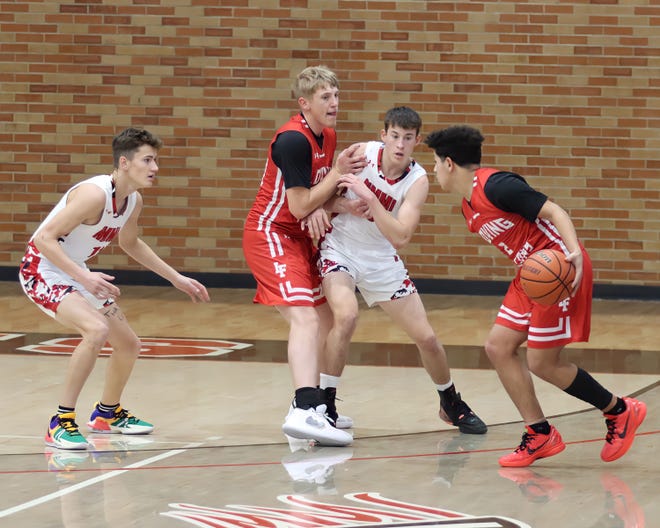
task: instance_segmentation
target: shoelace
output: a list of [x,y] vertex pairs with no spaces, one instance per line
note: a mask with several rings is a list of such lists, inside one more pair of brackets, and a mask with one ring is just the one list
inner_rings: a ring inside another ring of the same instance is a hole
[[115,418],[126,421],[129,423],[137,423],[139,420],[127,410],[121,407],[118,407],[115,412]]
[[527,447],[532,441],[536,436],[536,434],[525,432],[524,434],[523,432],[522,440],[520,444],[516,449],[515,452],[520,452],[526,450]]
[[60,426],[71,435],[80,435],[79,428],[75,421],[70,418],[60,418],[59,423]]
[[616,420],[615,418],[609,419],[611,418],[606,418],[606,422],[607,430],[605,441],[611,444],[613,441],[616,434],[617,429],[616,428]]

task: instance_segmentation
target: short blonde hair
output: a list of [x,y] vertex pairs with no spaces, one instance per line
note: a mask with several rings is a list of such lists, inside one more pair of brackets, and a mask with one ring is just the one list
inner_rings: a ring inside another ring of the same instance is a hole
[[310,66],[301,71],[296,78],[293,85],[293,94],[296,99],[303,97],[307,98],[313,95],[319,89],[325,87],[338,88],[339,84],[338,79],[335,73],[326,67],[321,66]]

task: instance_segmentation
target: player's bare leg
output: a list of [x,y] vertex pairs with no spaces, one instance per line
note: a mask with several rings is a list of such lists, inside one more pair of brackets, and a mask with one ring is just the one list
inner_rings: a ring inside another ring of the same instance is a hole
[[353,442],[352,435],[333,426],[326,416],[326,406],[317,387],[319,375],[318,366],[318,357],[322,352],[321,348],[329,322],[330,310],[322,307],[316,308],[309,306],[277,306],[278,310],[290,324],[288,348],[289,365],[296,391],[296,397],[282,427],[285,434],[297,439],[311,439],[323,445],[346,446]]
[[421,299],[418,293],[413,293],[397,299],[379,303],[381,307],[397,325],[401,327],[415,343],[420,353],[422,363],[431,378],[436,385],[440,399],[440,417],[447,422],[458,427],[461,432],[469,434],[482,434],[487,431],[487,427],[462,399],[452,382],[445,349],[439,341],[429,322]]
[[287,349],[289,366],[292,377],[295,390],[302,387],[316,387],[318,380],[318,353],[320,337],[320,321],[318,311],[313,306],[276,306],[278,310],[289,324],[289,332]]
[[522,437],[522,441],[513,453],[504,456],[499,459],[500,466],[509,467],[524,467],[529,465],[537,459],[552,456],[564,450],[565,445],[558,431],[547,422],[535,393],[533,381],[527,363],[518,354],[519,347],[524,343],[527,337],[525,333],[516,331],[496,324],[491,330],[485,346],[486,352],[496,370],[503,385],[522,417],[526,426],[526,430]]
[[109,326],[107,320],[78,293],[74,292],[64,297],[57,310],[56,320],[68,328],[76,330],[81,336],[81,342],[74,350],[70,359],[64,379],[62,393],[59,404],[71,408],[75,408],[80,393],[94,366],[99,353],[106,342],[109,332]]
[[340,414],[336,408],[336,395],[340,377],[346,364],[348,357],[350,342],[356,328],[359,312],[357,298],[355,292],[355,283],[349,274],[341,271],[329,273],[323,280],[323,285],[328,307],[331,311],[331,324],[320,360],[320,387],[323,391],[327,407],[327,413],[337,428],[346,429],[353,427],[353,421],[350,417]]
[[124,389],[128,381],[140,352],[141,346],[140,340],[130,327],[122,311],[118,305],[114,304],[100,311],[107,319],[110,326],[108,341],[112,348],[112,353],[108,361],[106,372],[105,383],[101,401],[108,404],[119,403]]
[[321,372],[334,376],[341,376],[348,357],[350,342],[356,328],[358,319],[358,303],[355,291],[355,283],[349,274],[339,271],[328,274],[323,280],[324,293],[332,313],[333,324],[327,336],[324,353],[321,361]]
[[415,343],[419,351],[422,364],[435,384],[443,385],[449,382],[451,378],[446,353],[429,322],[423,304],[419,295],[415,293],[398,299],[379,303],[379,305],[388,315]]
[[64,378],[62,393],[56,414],[51,417],[45,436],[45,444],[61,449],[82,450],[88,448],[88,442],[80,432],[76,420],[76,406],[79,395],[94,366],[99,352],[105,343],[109,330],[107,322],[78,292],[72,292],[64,297],[59,306],[56,316],[56,320],[68,328],[75,329],[81,336],[81,341],[71,355]]
[[525,333],[516,331],[496,324],[492,328],[485,345],[485,352],[496,370],[501,382],[526,424],[532,424],[546,419],[536,396],[532,378],[526,363],[518,354],[519,347],[526,341],[527,337]]
[[99,310],[109,325],[109,332],[107,340],[113,350],[106,366],[105,381],[101,398],[96,404],[87,423],[90,430],[97,433],[109,434],[114,433],[131,435],[148,434],[152,432],[154,428],[152,424],[136,417],[121,405],[121,399],[122,395],[140,352],[141,346],[140,340],[129,325],[120,307],[116,303]]

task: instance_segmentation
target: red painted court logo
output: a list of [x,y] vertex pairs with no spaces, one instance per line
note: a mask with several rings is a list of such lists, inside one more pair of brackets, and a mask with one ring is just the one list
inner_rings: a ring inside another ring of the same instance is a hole
[[[242,350],[254,346],[250,344],[214,339],[155,338],[151,337],[141,338],[142,346],[140,357],[166,358],[187,357],[205,357],[220,356],[238,350]],[[17,348],[17,350],[44,354],[63,355],[70,355],[82,340],[77,337],[63,337],[48,340],[38,343]],[[109,356],[113,350],[107,345],[100,352],[100,356]]]
[[211,528],[309,528],[332,527],[337,528],[360,527],[364,528],[407,527],[502,528],[532,528],[523,522],[499,516],[474,516],[449,510],[389,499],[377,493],[362,492],[343,495],[349,501],[360,503],[361,507],[333,504],[320,502],[296,495],[284,495],[276,497],[285,504],[286,508],[273,508],[248,505],[228,505],[224,508],[213,508],[184,503],[173,503],[168,505],[172,510],[160,514],[197,526]]

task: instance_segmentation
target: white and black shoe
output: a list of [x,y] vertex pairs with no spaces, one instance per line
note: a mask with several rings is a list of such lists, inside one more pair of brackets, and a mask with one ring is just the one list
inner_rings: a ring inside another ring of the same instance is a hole
[[325,404],[321,404],[314,408],[302,409],[298,407],[292,406],[289,411],[282,427],[283,432],[287,435],[299,439],[308,439],[313,440],[320,445],[331,446],[345,446],[350,445],[353,441],[353,436],[349,433],[333,426],[330,422],[326,414],[327,409]]
[[321,390],[327,408],[326,413],[334,426],[339,429],[349,429],[353,427],[353,420],[352,418],[338,413],[336,407],[336,388],[330,387]]

